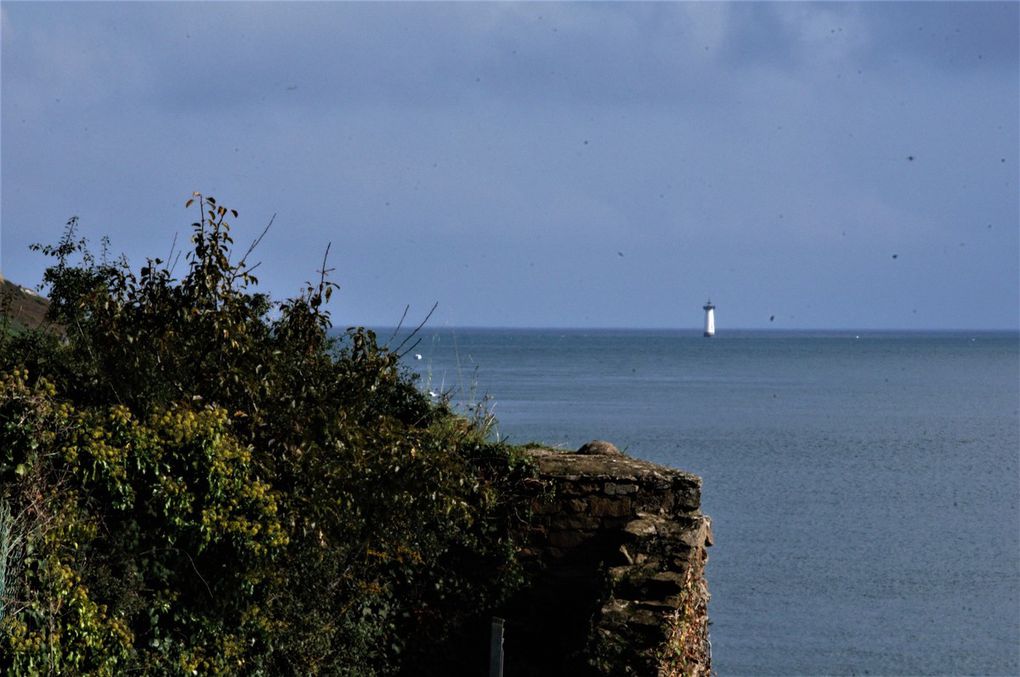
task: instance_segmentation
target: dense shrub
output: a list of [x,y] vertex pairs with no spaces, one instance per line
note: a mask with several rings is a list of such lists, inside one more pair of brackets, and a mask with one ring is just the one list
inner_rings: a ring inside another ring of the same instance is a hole
[[448,644],[521,582],[512,534],[523,513],[508,497],[532,469],[507,447],[488,441],[478,427],[425,397],[371,331],[355,327],[334,338],[325,305],[336,287],[322,274],[297,298],[276,304],[259,292],[246,255],[232,262],[227,209],[208,196],[191,199],[199,211],[182,279],[175,279],[168,263],[152,258],[136,274],[125,261],[93,256],[71,222],[60,243],[37,248],[55,260],[43,277],[50,297],[50,327],[0,337],[0,669],[21,672],[117,674],[131,670],[153,673],[389,674],[452,662]]

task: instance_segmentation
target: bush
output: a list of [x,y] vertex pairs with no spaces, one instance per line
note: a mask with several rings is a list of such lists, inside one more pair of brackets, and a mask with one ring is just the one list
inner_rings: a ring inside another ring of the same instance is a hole
[[423,395],[392,353],[365,328],[351,328],[334,338],[326,305],[336,286],[323,273],[299,297],[276,304],[259,292],[247,254],[234,263],[227,216],[238,216],[209,197],[194,196],[198,211],[185,273],[179,281],[161,259],[149,259],[136,274],[125,261],[93,256],[72,221],[58,244],[36,248],[55,260],[44,276],[51,300],[49,321],[62,331],[40,330],[0,336],[0,506],[8,506],[0,554],[10,560],[0,610],[0,670],[112,674],[134,669],[155,673],[388,674],[450,663],[448,644],[522,582],[513,534],[523,512],[509,496],[533,470],[508,447],[490,442],[479,428]]

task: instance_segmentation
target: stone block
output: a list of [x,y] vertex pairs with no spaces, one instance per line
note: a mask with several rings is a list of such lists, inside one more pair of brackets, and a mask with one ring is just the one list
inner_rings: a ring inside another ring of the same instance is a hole
[[631,565],[622,565],[620,566],[610,567],[607,572],[610,578],[614,583],[618,583],[624,579],[629,574],[632,569]]
[[604,491],[605,495],[610,496],[632,494],[637,492],[639,488],[637,484],[629,483],[623,484],[608,482],[604,486]]
[[680,593],[685,587],[686,583],[686,576],[682,573],[671,571],[663,571],[654,575],[649,579],[650,589],[657,597],[665,598],[671,595]]
[[532,512],[537,516],[556,514],[562,512],[563,506],[561,501],[550,499],[537,499],[532,502]]
[[625,533],[637,538],[642,539],[655,536],[657,532],[655,521],[646,516],[630,521],[623,529]]
[[554,517],[550,523],[550,529],[559,530],[594,530],[600,527],[600,520],[593,516],[586,514],[565,514],[565,515]]
[[705,547],[711,545],[712,538],[711,523],[707,518],[702,517],[695,520],[679,535],[679,539],[686,545],[693,548]]
[[589,511],[591,515],[601,517],[623,517],[632,514],[633,511],[631,499],[625,497],[613,498],[601,496],[593,496],[588,500],[589,506]]
[[566,501],[564,505],[568,511],[576,513],[582,513],[587,512],[588,505],[585,499],[581,498],[574,498]]
[[578,449],[575,453],[582,455],[622,456],[625,456],[616,446],[609,442],[602,440],[592,440]]
[[701,491],[700,484],[679,479],[674,481],[672,488],[673,500],[673,510],[680,512],[695,512],[699,510],[700,506],[700,497]]
[[674,610],[677,607],[671,606],[667,601],[656,599],[649,599],[645,600],[638,600],[634,603],[635,608],[663,614]]
[[564,496],[574,497],[579,496],[584,496],[599,492],[602,485],[589,482],[581,481],[581,477],[576,477],[574,481],[564,482],[559,488],[559,493]]

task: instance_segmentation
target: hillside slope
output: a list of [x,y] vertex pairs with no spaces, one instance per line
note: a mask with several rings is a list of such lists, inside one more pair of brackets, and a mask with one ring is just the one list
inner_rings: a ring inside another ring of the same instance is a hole
[[34,328],[43,323],[49,305],[48,300],[29,289],[23,287],[0,276],[0,315],[8,317],[15,328]]

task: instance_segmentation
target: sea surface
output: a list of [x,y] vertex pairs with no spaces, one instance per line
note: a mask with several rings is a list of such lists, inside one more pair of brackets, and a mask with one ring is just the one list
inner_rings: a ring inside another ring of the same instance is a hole
[[498,417],[498,435],[514,443],[539,441],[571,450],[594,438],[609,440],[636,457],[694,472],[703,478],[703,511],[713,518],[715,541],[708,567],[713,664],[719,675],[1020,675],[1020,338],[1016,333],[722,332],[710,340],[688,331],[425,329],[404,362],[421,375],[422,389],[448,393],[463,407],[483,403]]

